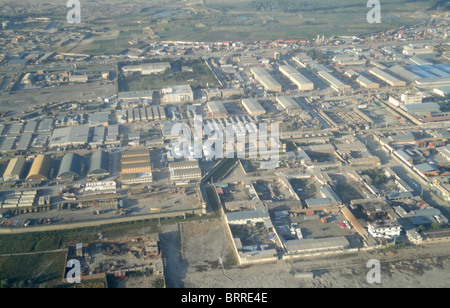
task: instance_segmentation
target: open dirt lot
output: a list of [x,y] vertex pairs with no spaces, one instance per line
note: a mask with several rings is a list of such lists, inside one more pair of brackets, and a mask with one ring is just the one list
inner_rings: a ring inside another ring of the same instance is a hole
[[[180,228],[181,233],[174,229],[170,236],[161,235],[161,240],[165,239],[163,250],[179,251],[178,257],[172,257],[171,262],[165,262],[166,283],[168,287],[203,288],[207,287],[218,288],[332,288],[353,287],[364,288],[381,287],[385,288],[432,287],[448,287],[450,283],[450,245],[446,244],[401,249],[394,253],[378,252],[363,252],[318,259],[284,260],[273,263],[239,267],[233,262],[230,254],[232,250],[221,220],[215,220],[187,223]],[[371,268],[367,268],[367,262],[372,259],[378,259],[381,263],[381,284],[368,284],[367,279],[367,274]],[[308,280],[296,278],[294,274],[302,272],[314,272],[314,278]],[[219,257],[223,260],[224,268],[220,264]]]

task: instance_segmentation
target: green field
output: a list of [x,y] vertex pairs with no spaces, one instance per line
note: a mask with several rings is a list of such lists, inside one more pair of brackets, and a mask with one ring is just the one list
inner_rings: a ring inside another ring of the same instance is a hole
[[[371,8],[367,8],[367,0],[196,0],[187,0],[183,1],[171,0],[163,2],[156,0],[137,0],[130,3],[113,0],[91,1],[82,1],[82,24],[69,26],[65,21],[66,8],[55,0],[45,0],[48,6],[39,5],[40,10],[32,10],[25,1],[19,1],[13,6],[4,0],[0,0],[0,7],[5,13],[0,15],[0,20],[7,20],[10,13],[21,7],[20,2],[24,2],[22,13],[18,14],[19,18],[36,17],[49,17],[59,22],[57,28],[62,31],[67,26],[91,33],[90,40],[71,47],[67,52],[85,53],[95,55],[118,55],[132,48],[146,49],[150,41],[204,41],[208,42],[223,41],[245,41],[285,39],[308,40],[318,36],[351,35],[359,36],[423,22],[429,19],[432,14],[449,12],[450,8],[449,2],[445,0],[397,0],[381,1],[381,24],[368,24],[366,17]],[[143,35],[143,27],[151,27],[157,37],[151,39]],[[34,26],[31,23],[21,26],[24,30]],[[132,45],[128,42],[135,40],[139,42]],[[37,28],[45,27],[44,23]]]
[[28,255],[23,255],[4,257],[0,257],[0,288],[4,288],[17,287],[21,288],[26,287],[41,287],[45,286],[50,287],[60,284],[64,273],[65,265],[65,252],[60,252],[56,253],[44,253]]
[[[119,92],[135,91],[158,90],[162,89],[165,86],[173,86],[177,85],[188,84],[195,88],[199,86],[204,87],[208,85],[219,85],[213,74],[202,60],[190,60],[188,61],[177,61],[171,63],[172,68],[162,73],[149,75],[142,75],[138,73],[132,76],[124,76],[121,72],[119,76]],[[188,71],[182,71],[181,66],[185,66],[192,68],[192,72]]]
[[[308,39],[321,35],[328,37],[335,35],[360,35],[372,33],[400,26],[419,23],[427,19],[430,15],[430,10],[436,7],[437,0],[416,1],[402,0],[393,0],[381,3],[382,19],[382,24],[369,24],[366,19],[367,14],[371,9],[366,7],[368,1],[354,0],[246,0],[238,1],[206,0],[201,4],[191,4],[187,0],[185,5],[175,2],[170,1],[163,5],[154,6],[150,5],[126,23],[126,17],[121,19],[116,25],[116,30],[121,25],[130,27],[136,25],[135,20],[139,19],[140,25],[145,26],[150,26],[155,29],[161,40],[215,41],[236,40],[243,40]],[[441,11],[449,8],[443,3]],[[174,3],[178,5],[176,9],[172,7]]]

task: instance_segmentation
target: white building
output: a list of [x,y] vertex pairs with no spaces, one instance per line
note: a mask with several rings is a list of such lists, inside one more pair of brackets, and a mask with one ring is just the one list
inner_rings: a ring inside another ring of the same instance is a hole
[[402,229],[400,224],[395,220],[382,220],[371,223],[368,223],[368,232],[375,238],[394,239],[400,236],[401,231]]
[[162,101],[166,103],[184,103],[189,102],[194,100],[194,94],[192,89],[190,85],[177,85],[179,86],[168,87],[164,87],[161,91],[162,97]]

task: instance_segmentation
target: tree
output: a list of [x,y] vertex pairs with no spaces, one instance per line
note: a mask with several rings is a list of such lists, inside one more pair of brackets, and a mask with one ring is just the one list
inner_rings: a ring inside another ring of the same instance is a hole
[[431,225],[431,229],[434,230],[438,230],[442,227],[441,226],[439,222],[433,222]]
[[0,288],[7,288],[9,284],[9,283],[8,279],[4,279],[0,281]]

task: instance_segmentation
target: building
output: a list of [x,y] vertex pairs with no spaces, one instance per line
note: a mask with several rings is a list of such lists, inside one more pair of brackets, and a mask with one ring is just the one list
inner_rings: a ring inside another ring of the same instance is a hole
[[222,89],[221,92],[221,97],[226,99],[236,97],[241,97],[245,94],[243,89],[239,88],[230,88],[226,89]]
[[326,71],[318,71],[318,73],[317,74],[322,78],[329,83],[334,90],[339,92],[344,91],[350,90],[351,88],[352,87],[348,85],[338,79],[330,73]]
[[143,173],[138,173],[122,174],[121,176],[121,180],[123,184],[128,185],[150,183],[153,181],[152,174],[151,172],[141,172]]
[[401,95],[401,101],[405,104],[421,104],[423,100],[423,97],[421,93],[414,94],[414,93],[407,92]]
[[450,86],[450,77],[431,77],[429,78],[422,78],[415,81],[415,84],[420,88],[424,88],[428,89],[429,88],[446,87]]
[[240,225],[255,224],[259,222],[265,222],[266,220],[270,220],[270,218],[267,207],[263,207],[258,209],[247,211],[226,213],[227,222],[232,225]]
[[81,156],[75,153],[68,153],[64,155],[62,159],[57,177],[58,180],[73,180],[81,175],[81,168],[82,160]]
[[408,114],[412,115],[421,116],[428,115],[434,113],[438,113],[440,112],[440,108],[439,104],[435,103],[422,103],[420,104],[407,104],[409,105],[404,104],[400,105],[400,108],[407,112]]
[[226,117],[228,116],[228,112],[223,103],[221,102],[215,101],[211,101],[213,102],[208,102],[207,105],[208,111],[212,117]]
[[257,100],[258,99],[243,99],[242,102],[242,104],[245,109],[249,115],[254,116],[260,116],[265,114],[267,112],[266,111],[263,107]]
[[127,75],[130,74],[135,73],[137,72],[142,74],[143,75],[149,75],[154,74],[161,73],[165,71],[170,68],[171,68],[171,66],[169,62],[158,62],[156,63],[149,63],[138,65],[134,65],[124,66],[122,69],[123,73]]
[[89,125],[80,125],[78,126],[72,126],[60,128],[55,129],[49,141],[49,148],[56,148],[68,146],[82,146],[87,144],[89,139]]
[[409,81],[410,82],[414,82],[414,81],[422,78],[422,77],[410,71],[399,65],[396,65],[388,69],[390,70],[390,71],[399,76]]
[[169,168],[170,178],[172,182],[189,182],[196,181],[200,180],[202,176],[202,172],[200,167],[198,161],[183,161],[181,162],[173,162],[169,164]]
[[280,65],[279,69],[281,73],[285,76],[293,83],[297,86],[299,90],[304,91],[314,90],[314,83],[312,82],[298,71],[294,68],[288,65]]
[[35,158],[33,162],[30,170],[26,178],[27,181],[43,181],[48,180],[48,179],[53,162],[53,159],[48,155],[40,155]]
[[94,152],[91,156],[89,169],[87,177],[90,178],[98,179],[106,177],[110,175],[109,167],[110,159],[109,154],[108,152],[99,150],[99,151]]
[[141,71],[142,75],[149,75],[154,74],[161,73],[171,68],[171,66],[169,62],[161,62],[157,63],[153,63],[143,64],[141,66]]
[[138,102],[145,101],[150,102],[153,100],[153,96],[154,92],[152,91],[143,91],[139,92],[122,92],[118,93],[118,100],[120,101],[129,103],[134,102]]
[[88,81],[88,76],[86,75],[73,75],[68,77],[69,82],[78,83],[87,83]]
[[22,78],[21,83],[21,84],[26,85],[32,85],[34,81],[34,74],[30,73],[28,73]]
[[217,88],[212,88],[205,90],[208,101],[209,100],[220,98],[222,97],[221,91]]
[[366,77],[362,75],[359,75],[356,80],[361,87],[371,89],[376,89],[380,87],[379,83],[377,83]]
[[334,251],[338,251],[346,249],[350,247],[350,244],[347,239],[343,236],[337,237],[332,237],[313,239],[306,239],[290,240],[285,242],[285,246],[288,254],[307,254],[325,252]]
[[282,92],[282,88],[281,84],[277,81],[264,69],[260,67],[255,67],[251,69],[251,73],[252,73],[256,81],[260,83],[265,89],[266,91],[271,92]]
[[432,91],[436,94],[440,96],[445,98],[449,98],[450,96],[450,86],[446,86],[448,87],[442,87],[436,88]]
[[146,148],[131,148],[133,149],[128,149],[122,152],[121,157],[121,179],[123,184],[135,184],[148,183],[152,182],[152,170],[149,150]]
[[277,101],[283,108],[289,114],[297,114],[301,112],[302,110],[301,106],[291,97],[281,96],[283,97],[277,97],[276,99]]
[[169,87],[165,87],[161,90],[162,100],[163,102],[168,103],[183,103],[190,102],[194,100],[194,94],[192,89],[190,85],[176,85],[178,86]]
[[404,46],[403,50],[403,54],[408,56],[425,55],[429,55],[434,54],[434,51],[432,47],[427,45],[419,44],[420,45],[414,44],[410,44],[406,46]]
[[381,238],[390,240],[399,237],[402,230],[402,228],[400,224],[395,220],[378,220],[380,221],[370,222],[368,224],[368,232],[375,238]]
[[394,76],[379,68],[376,67],[369,70],[369,72],[374,76],[390,85],[390,86],[395,87],[399,87],[406,86],[406,82],[401,80]]
[[9,162],[3,175],[3,180],[6,181],[16,181],[20,180],[23,176],[24,171],[25,169],[26,159],[23,157],[16,157],[12,159]]
[[89,125],[92,126],[108,126],[109,122],[109,118],[111,113],[108,111],[104,111],[106,112],[96,112],[89,115]]

